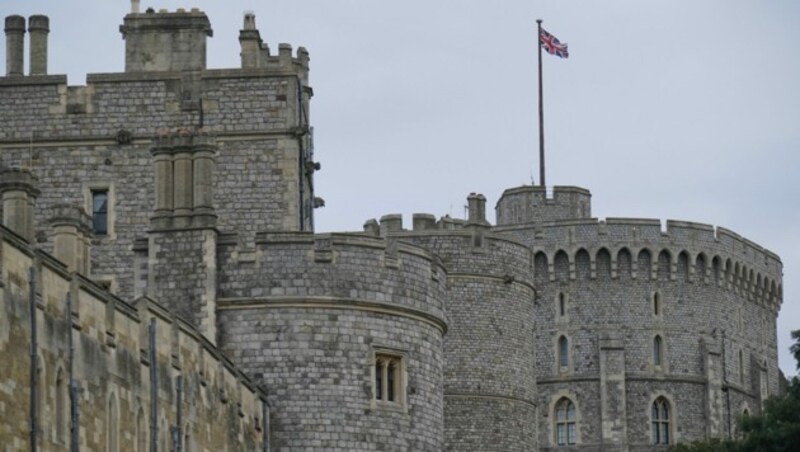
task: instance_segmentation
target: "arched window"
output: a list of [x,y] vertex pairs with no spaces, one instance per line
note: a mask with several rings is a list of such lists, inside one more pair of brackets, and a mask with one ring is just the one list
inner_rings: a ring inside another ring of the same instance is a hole
[[66,400],[67,396],[65,376],[63,371],[60,367],[57,372],[56,383],[55,405],[56,421],[56,435],[57,441],[61,444],[65,444],[66,442],[67,421],[66,408]]
[[565,397],[558,401],[555,407],[555,437],[557,446],[564,446],[576,444],[576,412],[574,403],[569,399]]
[[160,450],[164,451],[168,451],[168,448],[170,432],[166,420],[162,418],[160,423],[160,427],[159,432],[161,439],[161,448]]
[[566,298],[564,293],[560,292],[558,295],[558,307],[559,317],[564,317],[566,314]]
[[559,364],[560,368],[564,369],[568,368],[569,364],[569,345],[568,340],[565,336],[561,336],[558,341],[558,354]]
[[670,443],[670,409],[668,401],[663,397],[658,397],[653,403],[651,413],[651,427],[652,443],[665,445]]
[[107,428],[107,452],[118,452],[118,418],[116,397],[113,393],[108,400],[108,411],[106,416]]
[[656,335],[653,340],[653,361],[655,366],[662,366],[663,362],[663,341],[660,335]]
[[136,424],[136,436],[137,452],[147,452],[147,421],[144,412],[142,408],[140,408],[137,415]]

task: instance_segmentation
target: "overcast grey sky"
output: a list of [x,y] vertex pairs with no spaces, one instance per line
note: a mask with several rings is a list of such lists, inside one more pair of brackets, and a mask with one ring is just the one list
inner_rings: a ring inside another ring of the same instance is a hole
[[[578,185],[592,190],[595,217],[638,217],[687,220],[725,226],[781,255],[784,265],[784,302],[778,322],[780,364],[787,375],[796,373],[789,351],[789,330],[800,328],[798,212],[800,153],[800,3],[795,0],[751,1],[738,0],[470,1],[287,0],[283,1],[205,0],[142,0],[142,8],[199,7],[208,12],[214,31],[208,55],[209,67],[239,67],[238,33],[244,11],[255,11],[262,36],[276,51],[279,41],[307,47],[311,54],[312,110],[317,157],[324,165],[316,180],[317,193],[328,205],[317,212],[317,231],[359,230],[365,220],[388,213],[403,213],[408,224],[413,211],[462,216],[467,193],[484,192],[493,206],[504,189],[531,182],[537,149],[535,18],[543,18],[545,28],[570,46],[568,61],[544,54],[548,185]],[[70,85],[85,84],[85,73],[123,71],[124,45],[117,28],[130,7],[129,0],[0,0],[1,15],[43,13],[51,16],[50,73],[68,73]],[[0,45],[0,61],[5,61],[5,47]]]

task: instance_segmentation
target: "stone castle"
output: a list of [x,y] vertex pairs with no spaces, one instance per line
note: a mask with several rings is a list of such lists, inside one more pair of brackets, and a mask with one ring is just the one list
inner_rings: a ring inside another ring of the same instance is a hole
[[[0,443],[8,450],[210,451],[371,450],[415,451],[660,450],[679,442],[734,435],[738,415],[760,412],[764,400],[780,390],[775,323],[782,300],[782,263],[777,255],[727,229],[694,223],[623,218],[592,219],[590,192],[582,188],[523,186],[506,190],[496,204],[496,224],[487,222],[485,196],[470,193],[466,220],[416,213],[409,228],[398,214],[367,221],[360,232],[315,234],[313,210],[324,203],[315,194],[314,173],[321,169],[314,157],[310,123],[309,53],[281,43],[276,52],[263,42],[250,13],[240,33],[241,68],[206,69],[206,40],[213,32],[207,16],[198,10],[140,11],[136,0],[120,28],[126,44],[124,73],[88,74],[86,86],[68,86],[66,76],[47,74],[48,17],[6,17],[7,76],[0,78],[0,169],[3,225],[0,229],[0,396]],[[23,74],[26,31],[29,38],[29,74]]]

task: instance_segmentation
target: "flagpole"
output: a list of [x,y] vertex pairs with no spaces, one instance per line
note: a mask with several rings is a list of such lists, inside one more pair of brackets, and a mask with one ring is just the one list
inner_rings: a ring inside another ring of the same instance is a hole
[[540,180],[540,186],[545,188],[545,166],[544,143],[543,116],[543,100],[542,67],[542,52],[541,37],[542,27],[541,29],[542,20],[537,18],[536,22],[538,27],[537,34],[538,60],[538,79],[539,101],[539,158]]

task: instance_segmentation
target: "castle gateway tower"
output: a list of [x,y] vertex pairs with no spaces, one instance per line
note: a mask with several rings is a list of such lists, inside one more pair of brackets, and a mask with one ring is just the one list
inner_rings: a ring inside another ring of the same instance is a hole
[[[416,213],[409,229],[397,213],[366,222],[360,232],[315,234],[313,209],[324,203],[315,197],[314,174],[320,167],[311,148],[309,54],[281,43],[275,52],[263,41],[252,14],[246,14],[239,35],[241,67],[230,69],[206,68],[206,42],[213,34],[209,18],[200,10],[140,10],[136,0],[120,28],[125,44],[125,72],[88,74],[85,86],[68,86],[65,75],[48,75],[47,38],[60,27],[43,15],[6,17],[7,74],[0,82],[0,150],[0,190],[3,222],[0,233],[0,328],[11,340],[0,339],[0,357],[15,365],[0,370],[0,385],[22,389],[0,396],[1,405],[31,408],[29,418],[0,412],[0,442],[19,448],[64,449],[71,431],[86,450],[159,450],[502,451],[573,450],[648,451],[698,439],[734,437],[737,416],[761,411],[764,400],[780,390],[775,320],[782,301],[782,265],[777,255],[727,229],[689,222],[592,217],[590,191],[579,187],[518,187],[506,190],[496,205],[496,225],[487,220],[485,196],[472,193],[465,220]],[[30,43],[30,74],[23,74],[26,34]]]

